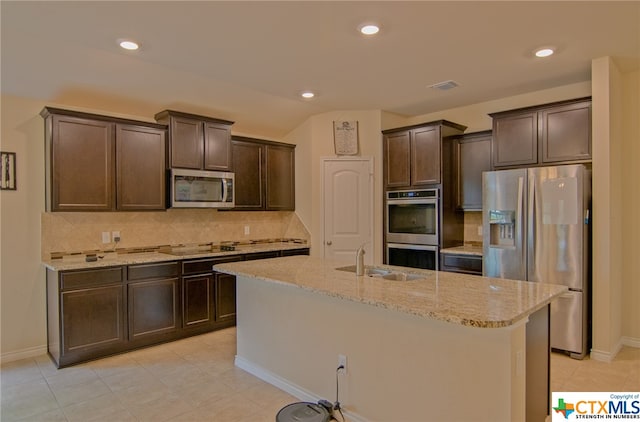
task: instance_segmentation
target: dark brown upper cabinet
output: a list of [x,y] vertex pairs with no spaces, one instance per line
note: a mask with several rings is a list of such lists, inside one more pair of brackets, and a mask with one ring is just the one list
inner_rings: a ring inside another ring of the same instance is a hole
[[117,197],[116,202],[118,210],[157,210],[165,208],[165,131],[160,129],[129,125],[116,125],[116,189]]
[[481,132],[465,134],[455,139],[454,153],[455,155],[454,161],[456,200],[456,208],[471,211],[475,211],[482,210],[482,172],[491,170],[491,148],[492,134],[490,130]]
[[127,210],[154,210],[165,209],[165,127],[161,125],[46,107],[40,114],[45,119],[46,173],[46,205],[48,211],[104,211]]
[[165,110],[155,115],[156,121],[169,125],[168,160],[168,168],[183,168],[201,170],[230,171],[232,167],[231,128],[233,122],[209,117],[196,115],[170,110]]
[[234,137],[232,141],[233,157],[233,171],[235,175],[235,210],[295,210],[295,145],[261,140],[252,138]]
[[494,167],[523,167],[565,162],[586,162],[591,160],[591,101],[589,97],[579,99],[490,114],[493,120],[492,162]]
[[443,157],[442,142],[444,137],[461,134],[467,127],[444,120],[414,126],[387,130],[383,131],[383,148],[385,188],[390,189],[396,189],[418,187],[429,185],[440,184],[443,179],[443,172],[442,163]]

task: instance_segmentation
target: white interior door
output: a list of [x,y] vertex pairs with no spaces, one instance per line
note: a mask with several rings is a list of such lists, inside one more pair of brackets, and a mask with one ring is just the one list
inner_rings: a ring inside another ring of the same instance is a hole
[[372,225],[373,219],[373,167],[371,158],[357,159],[324,159],[323,164],[323,187],[324,257],[355,261],[356,252],[360,245],[369,242],[365,246],[365,263],[373,263]]

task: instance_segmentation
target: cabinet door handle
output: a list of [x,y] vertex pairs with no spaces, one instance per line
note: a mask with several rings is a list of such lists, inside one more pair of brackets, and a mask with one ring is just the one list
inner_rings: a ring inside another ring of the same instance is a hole
[[326,241],[326,245],[331,246],[332,245],[332,241],[330,240],[328,241]]

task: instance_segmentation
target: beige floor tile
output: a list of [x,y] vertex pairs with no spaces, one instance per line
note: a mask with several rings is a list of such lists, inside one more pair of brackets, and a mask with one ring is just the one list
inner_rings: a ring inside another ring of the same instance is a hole
[[55,409],[55,410],[27,417],[18,421],[31,422],[67,422],[68,420],[62,409]]
[[56,370],[56,373],[45,374],[46,382],[52,387],[62,387],[80,384],[92,381],[99,380],[98,376],[89,366],[73,366]]
[[10,387],[2,387],[2,391],[0,405],[0,418],[3,422],[22,419],[59,409],[59,405],[45,380],[42,379],[18,384]]
[[8,387],[27,382],[43,380],[43,375],[35,359],[24,359],[17,361],[3,364],[1,368],[1,376],[0,380],[2,387]]
[[114,394],[125,407],[135,405],[148,403],[154,401],[171,393],[171,389],[158,380],[152,379],[146,379],[139,382],[132,382],[129,387],[115,391]]
[[144,421],[151,421],[155,422],[162,421],[166,421],[193,410],[193,407],[180,398],[168,393],[154,400],[144,403],[131,405],[127,406],[127,410],[139,420]]
[[121,390],[134,386],[141,383],[160,383],[159,379],[142,366],[139,365],[131,367],[127,367],[127,369],[101,378],[110,389],[115,392]]
[[87,382],[70,385],[51,385],[50,387],[60,406],[64,408],[66,406],[94,399],[104,395],[112,395],[112,393],[108,386],[100,379],[95,379]]
[[[274,422],[277,412],[288,404],[301,401],[234,366],[236,329],[232,328],[140,350],[58,370],[47,355],[2,365],[0,369],[2,404],[0,416],[3,422],[22,421],[127,421],[154,422],[168,420],[175,422],[185,421]],[[579,361],[554,352],[551,357],[551,391],[640,391],[640,349],[625,347],[610,364],[586,359]]]
[[70,422],[78,421],[78,422],[98,420],[106,420],[116,421],[114,415],[122,415],[126,410],[115,396],[116,395],[110,393],[89,400],[63,407],[63,411]]

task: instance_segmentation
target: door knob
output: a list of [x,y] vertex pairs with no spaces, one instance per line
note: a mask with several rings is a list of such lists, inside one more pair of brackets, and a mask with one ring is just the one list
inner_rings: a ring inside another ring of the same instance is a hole
[[326,245],[331,246],[332,245],[332,241],[328,240],[330,241],[326,241]]

